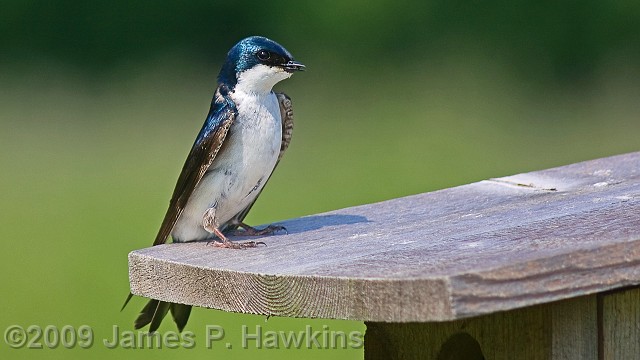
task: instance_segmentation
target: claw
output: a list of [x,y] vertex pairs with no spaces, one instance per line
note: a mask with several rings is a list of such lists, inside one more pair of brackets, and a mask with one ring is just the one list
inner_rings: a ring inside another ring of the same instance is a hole
[[212,245],[216,247],[222,248],[235,249],[241,249],[254,248],[258,246],[259,245],[267,245],[263,242],[248,241],[246,242],[232,242],[227,240],[222,242],[214,241],[207,243],[207,245]]
[[235,230],[234,235],[256,236],[267,235],[271,235],[279,231],[284,231],[288,234],[287,230],[284,226],[274,225],[270,225],[262,229],[258,229],[250,226],[244,223],[237,224],[245,230],[241,231]]

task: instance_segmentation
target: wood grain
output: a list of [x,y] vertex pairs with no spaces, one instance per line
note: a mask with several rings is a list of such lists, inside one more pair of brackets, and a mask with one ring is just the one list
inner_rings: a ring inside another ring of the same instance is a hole
[[594,360],[598,358],[597,344],[596,295],[589,295],[572,299],[466,319],[443,322],[413,323],[398,323],[366,322],[365,347],[365,360],[391,359],[458,360],[462,359],[523,360]]
[[[366,322],[367,329],[365,335],[365,360],[399,359],[414,360],[420,359],[431,360],[449,359],[454,360],[475,358],[482,359],[482,357],[468,354],[470,345],[461,342],[458,338],[463,333],[475,341],[484,359],[501,360],[523,359],[532,360],[545,360],[550,358],[551,350],[551,325],[549,308],[544,306],[534,306],[528,308],[443,323],[378,323]],[[445,343],[449,341],[454,343],[449,347],[455,349],[446,354]]]
[[597,302],[597,295],[590,295],[572,299],[559,301],[546,305],[550,307],[551,314],[552,330],[549,335],[552,336],[551,358],[562,360],[594,360],[598,359],[598,337]]
[[135,294],[162,300],[239,312],[298,317],[314,317],[396,322],[453,320],[560,300],[640,283],[640,153],[632,153],[552,169],[479,182],[463,186],[285,221],[278,223],[287,227],[289,234],[261,238],[268,246],[242,251],[216,248],[203,243],[168,244],[134,251],[129,255],[131,291]]
[[629,290],[603,295],[603,355],[603,359],[610,360],[617,360],[636,359],[640,357],[640,288],[636,288]]

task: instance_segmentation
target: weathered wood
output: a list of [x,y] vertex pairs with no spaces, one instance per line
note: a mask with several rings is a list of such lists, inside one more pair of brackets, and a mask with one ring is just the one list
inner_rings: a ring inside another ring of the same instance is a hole
[[471,318],[446,322],[414,323],[380,323],[366,322],[367,328],[365,336],[365,360],[389,359],[458,360],[462,359],[523,360],[594,360],[598,358],[597,343],[596,294],[583,297]]
[[640,288],[636,288],[629,290],[602,295],[602,319],[603,323],[602,340],[602,351],[604,360],[617,360],[636,359],[640,358]]
[[548,305],[551,311],[552,331],[550,335],[552,336],[552,359],[571,360],[593,360],[598,359],[598,328],[597,305],[597,295],[591,295],[572,299],[559,301]]
[[134,251],[129,255],[131,291],[135,294],[162,300],[239,312],[299,317],[315,317],[397,322],[452,320],[555,301],[640,283],[640,153],[633,153],[541,171],[484,181],[454,188],[300,218],[279,223],[287,227],[289,234],[261,238],[268,246],[242,251],[215,248],[204,243],[170,244]]
[[551,333],[549,314],[549,309],[543,306],[536,306],[528,308],[477,317],[476,318],[439,323],[366,323],[367,327],[365,335],[365,360],[400,359],[415,360],[420,359],[433,360],[484,359],[506,360],[513,359],[526,359],[545,360],[549,358],[552,337],[544,335]]

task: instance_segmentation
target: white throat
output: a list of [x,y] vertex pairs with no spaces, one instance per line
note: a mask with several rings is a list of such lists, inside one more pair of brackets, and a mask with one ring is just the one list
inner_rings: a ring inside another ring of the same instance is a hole
[[274,85],[279,82],[292,76],[292,74],[279,67],[273,67],[261,64],[259,64],[249,69],[244,71],[239,74],[237,79],[237,83],[235,87],[235,91],[247,93],[254,93],[258,95],[265,95],[271,92]]

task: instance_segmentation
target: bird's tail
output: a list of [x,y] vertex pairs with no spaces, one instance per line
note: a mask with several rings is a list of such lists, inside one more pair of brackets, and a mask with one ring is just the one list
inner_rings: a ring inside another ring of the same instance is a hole
[[[134,329],[140,329],[150,323],[149,330],[150,333],[155,332],[159,327],[162,321],[168,312],[171,312],[173,318],[180,332],[182,332],[187,323],[192,307],[191,305],[172,303],[151,299],[141,311],[134,323]],[[122,309],[128,304],[133,295],[130,293],[125,302]]]

